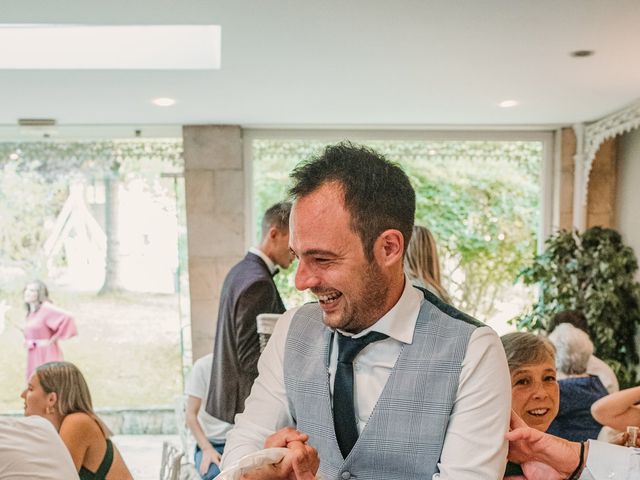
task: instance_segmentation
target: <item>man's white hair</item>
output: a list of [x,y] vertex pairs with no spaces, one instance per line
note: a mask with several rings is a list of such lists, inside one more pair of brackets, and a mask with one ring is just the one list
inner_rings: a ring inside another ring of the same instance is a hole
[[589,359],[593,353],[594,348],[588,334],[568,323],[562,323],[555,328],[548,338],[556,348],[556,368],[562,373],[568,375],[579,375],[585,373]]

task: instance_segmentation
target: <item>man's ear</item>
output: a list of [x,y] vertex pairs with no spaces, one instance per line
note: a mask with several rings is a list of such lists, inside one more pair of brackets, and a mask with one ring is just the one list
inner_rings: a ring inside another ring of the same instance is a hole
[[278,236],[279,232],[277,228],[273,226],[271,226],[268,231],[268,237],[272,240],[276,238]]
[[401,232],[395,229],[388,229],[381,233],[374,244],[374,256],[378,261],[381,266],[391,266],[403,262],[404,238]]

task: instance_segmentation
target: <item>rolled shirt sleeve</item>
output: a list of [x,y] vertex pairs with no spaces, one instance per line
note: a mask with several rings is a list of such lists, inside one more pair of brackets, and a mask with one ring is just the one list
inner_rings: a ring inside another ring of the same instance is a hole
[[640,449],[634,448],[629,448],[593,440],[589,440],[589,451],[585,469],[580,477],[580,480],[634,479],[640,479]]
[[511,406],[511,394],[510,375],[504,350],[497,334],[488,327],[482,327],[475,330],[470,339],[462,367],[456,399],[447,430],[439,464],[439,474],[434,475],[432,479],[449,480],[473,480],[502,479],[505,470],[508,444],[503,435],[508,431]]

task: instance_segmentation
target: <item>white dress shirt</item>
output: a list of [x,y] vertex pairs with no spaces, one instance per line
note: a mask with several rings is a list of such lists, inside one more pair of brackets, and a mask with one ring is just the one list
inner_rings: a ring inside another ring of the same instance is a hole
[[52,423],[41,416],[33,416],[16,418],[6,417],[0,417],[0,480],[16,480],[20,479],[29,480],[77,480],[79,477],[69,452]]
[[265,263],[271,274],[273,275],[277,269],[276,265],[266,254],[256,247],[250,247],[249,252],[254,254],[260,257]]
[[[511,394],[510,376],[503,348],[497,334],[487,326],[475,330],[471,336],[462,366],[457,394],[441,455],[439,466],[440,473],[432,478],[465,480],[502,478],[506,462],[507,443],[503,437],[509,425]],[[246,402],[244,413],[236,416],[234,429],[228,434],[222,466],[227,469],[245,455],[261,449],[267,436],[284,427],[295,425],[289,413],[283,374],[284,353],[288,328],[297,309],[291,309],[281,317],[267,346],[258,363],[259,375]],[[359,432],[361,432],[376,404],[403,345],[412,343],[414,330],[423,295],[405,279],[405,288],[397,304],[370,328],[358,334],[363,335],[373,330],[390,335],[387,339],[370,344],[361,351],[354,361],[354,400]],[[337,358],[337,339],[335,335],[330,360],[329,375],[332,392]]]
[[589,440],[589,449],[586,468],[580,476],[580,480],[636,480],[640,479],[640,449],[636,448],[629,448],[592,440]]
[[587,373],[589,374],[598,376],[609,393],[614,393],[619,391],[619,385],[617,377],[609,365],[597,357],[591,355],[587,364]]

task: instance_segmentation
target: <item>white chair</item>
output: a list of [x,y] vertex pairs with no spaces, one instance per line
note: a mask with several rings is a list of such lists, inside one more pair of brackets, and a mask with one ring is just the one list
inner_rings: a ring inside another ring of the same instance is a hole
[[202,478],[196,469],[194,464],[190,463],[188,464],[184,464],[181,469],[180,480],[200,480]]
[[160,480],[180,480],[181,467],[181,463],[184,453],[179,450],[176,447],[165,441],[163,444],[162,458],[161,463],[160,476]]
[[174,410],[177,429],[180,439],[186,462],[191,463],[193,462],[192,456],[195,446],[195,439],[186,424],[186,415],[187,395],[180,395],[175,398],[174,406]]

